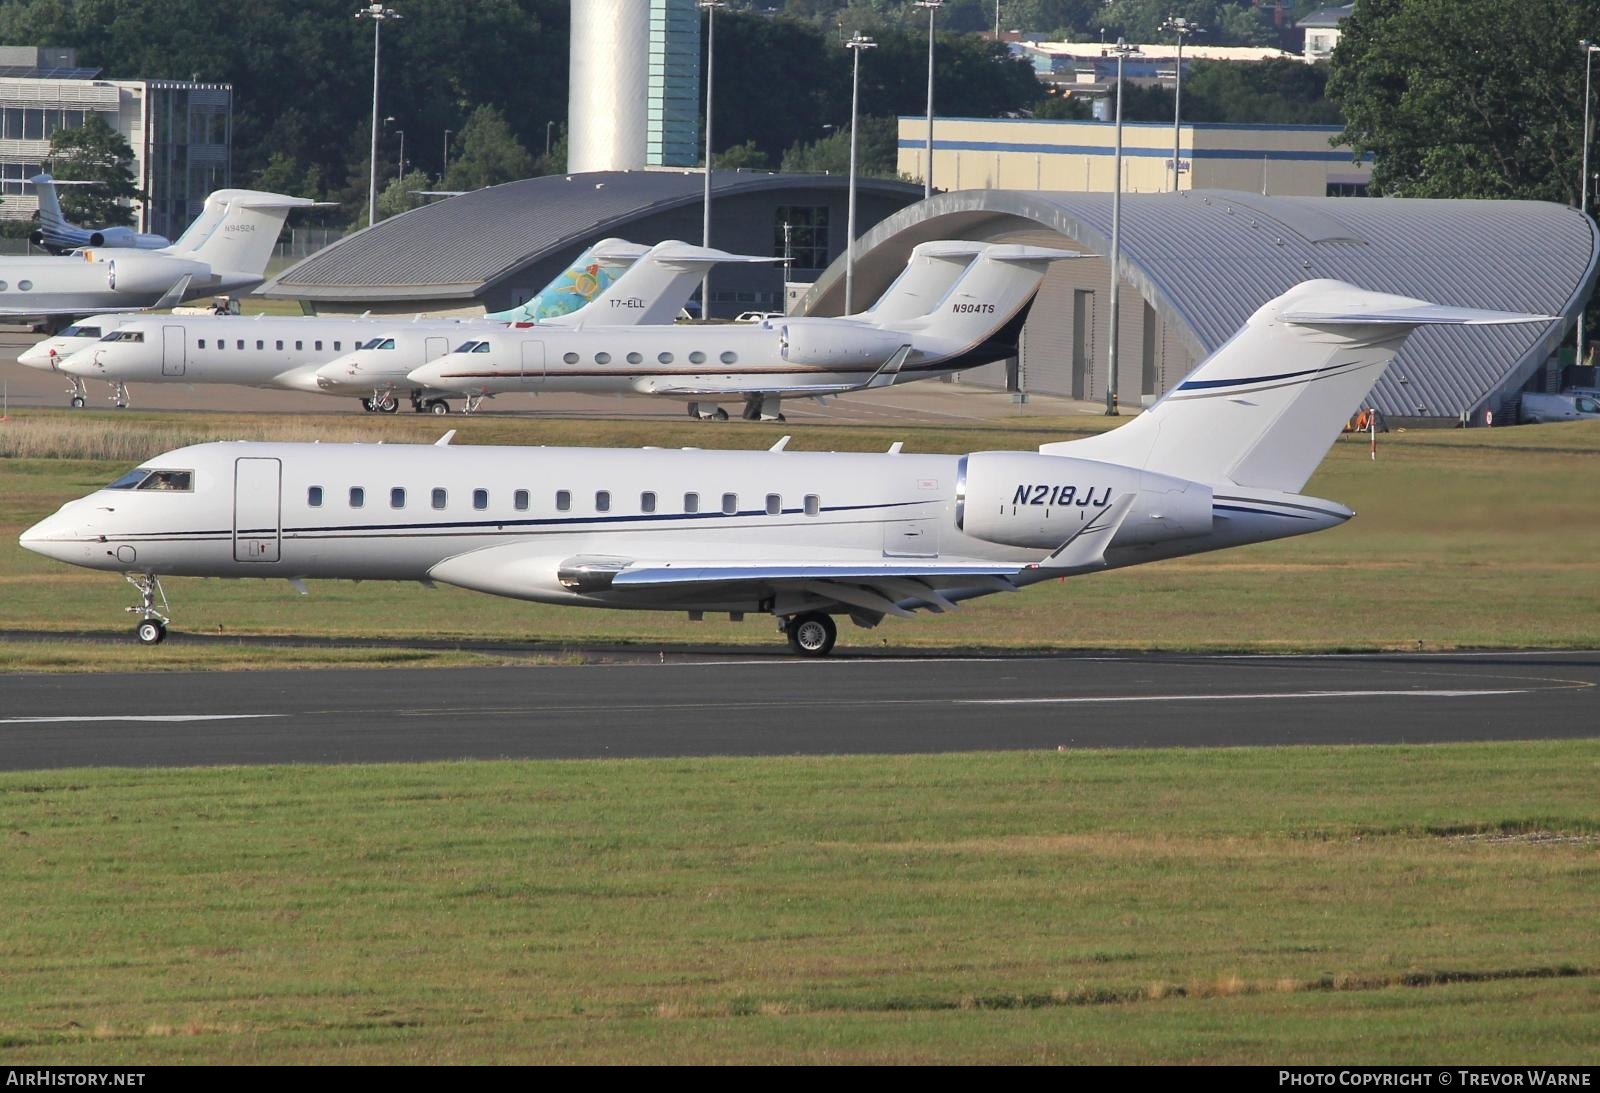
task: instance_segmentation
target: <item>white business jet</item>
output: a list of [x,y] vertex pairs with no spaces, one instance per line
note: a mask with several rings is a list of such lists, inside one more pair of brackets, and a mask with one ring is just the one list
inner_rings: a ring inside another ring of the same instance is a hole
[[[476,337],[409,374],[415,384],[467,394],[470,409],[478,397],[505,392],[550,390],[629,393],[691,399],[690,416],[727,418],[715,399],[743,398],[746,419],[783,420],[779,407],[784,396],[822,396],[930,377],[1014,356],[1028,308],[1051,261],[1083,256],[1067,251],[1010,244],[988,244],[926,314],[892,286],[880,311],[838,318],[800,317],[749,324],[618,328],[581,325],[569,329],[503,330]],[[944,257],[909,280],[913,284],[947,275],[953,263]]]
[[87,314],[170,307],[192,297],[247,290],[259,284],[289,210],[319,205],[312,200],[258,191],[230,189],[211,193],[201,213],[174,245],[161,249],[87,248],[64,256],[0,257],[0,315],[38,317]]
[[[773,263],[779,258],[740,255],[668,239],[647,249],[633,266],[580,308],[558,311],[544,308],[530,319],[539,330],[549,327],[576,328],[592,324],[631,326],[671,324],[710,269],[716,265]],[[329,362],[316,371],[316,384],[326,394],[363,396],[424,389],[408,377],[415,370],[447,353],[461,341],[443,342],[431,332],[414,324],[393,325],[380,331],[352,351]],[[529,330],[527,322],[513,322],[509,329]]]
[[[380,345],[395,338],[392,318],[173,316],[138,317],[56,364],[76,381],[99,380],[112,384],[115,405],[128,405],[128,383],[234,384],[359,397],[367,411],[395,413],[403,391],[418,412],[448,413],[447,392],[409,383],[405,377],[415,364],[380,373],[373,368],[338,385],[318,375],[323,366],[363,345]],[[519,330],[571,322],[596,309],[613,315],[612,303],[623,302],[619,321],[625,322],[638,310],[651,313],[665,298],[675,312],[710,265],[744,257],[678,243],[645,247],[608,239],[592,248],[529,303],[481,318],[413,319],[404,324],[408,343],[417,345],[416,364],[427,358],[422,354],[442,355],[471,331],[499,330],[513,323]],[[72,405],[81,405],[82,387],[72,392]],[[684,268],[695,271],[685,284]]]
[[171,247],[171,241],[160,234],[141,233],[124,226],[109,226],[97,228],[85,228],[74,225],[66,220],[59,203],[57,186],[91,186],[100,184],[92,182],[56,180],[46,172],[31,178],[38,200],[39,227],[30,234],[30,242],[58,255],[71,250],[87,247],[105,247],[150,250]]
[[922,609],[947,612],[964,600],[1040,582],[1336,527],[1353,515],[1345,506],[1298,492],[1412,330],[1421,325],[1551,321],[1550,317],[1457,309],[1318,279],[1301,284],[1260,308],[1234,337],[1146,412],[1112,432],[1023,452],[980,452],[958,456],[787,452],[782,440],[765,452],[474,447],[424,446],[223,442],[181,448],[159,455],[24,531],[21,546],[67,563],[122,574],[140,591],[138,639],[159,643],[168,623],[160,576],[279,577],[303,592],[306,578],[435,581],[502,596],[562,605],[775,616],[798,653],[823,656],[834,646],[838,614],[866,627]]

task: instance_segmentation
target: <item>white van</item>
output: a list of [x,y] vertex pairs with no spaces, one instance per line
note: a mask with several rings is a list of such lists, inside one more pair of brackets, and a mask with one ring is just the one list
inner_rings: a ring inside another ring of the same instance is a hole
[[1524,423],[1538,423],[1600,419],[1600,401],[1589,395],[1529,393],[1521,397],[1520,420]]

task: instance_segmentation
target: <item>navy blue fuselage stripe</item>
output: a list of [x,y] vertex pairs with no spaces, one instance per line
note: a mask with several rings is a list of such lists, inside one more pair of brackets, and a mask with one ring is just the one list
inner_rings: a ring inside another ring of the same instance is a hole
[[1234,379],[1188,381],[1180,384],[1176,390],[1203,389],[1259,383],[1296,378],[1320,373],[1336,368],[1348,367],[1345,363],[1326,367],[1282,374]]

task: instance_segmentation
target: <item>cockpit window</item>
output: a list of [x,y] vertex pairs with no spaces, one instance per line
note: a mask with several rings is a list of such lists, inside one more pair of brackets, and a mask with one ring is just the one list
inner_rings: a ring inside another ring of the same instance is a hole
[[99,339],[103,333],[102,328],[97,326],[77,325],[72,325],[61,331],[59,337],[72,338],[92,338]]
[[396,347],[394,338],[376,337],[354,346],[358,350],[392,350]]
[[476,341],[468,341],[457,347],[453,352],[460,353],[469,353],[475,351],[477,347],[483,343]]
[[189,470],[175,470],[144,468],[136,468],[121,476],[105,488],[109,490],[130,490],[176,492],[193,492],[193,472]]
[[396,346],[394,338],[384,338],[375,348],[382,350],[393,350]]
[[491,347],[490,343],[486,341],[478,342],[471,352],[478,353],[488,353],[491,351]]
[[101,341],[109,343],[122,342],[142,343],[144,339],[144,332],[124,329],[115,331],[103,337]]

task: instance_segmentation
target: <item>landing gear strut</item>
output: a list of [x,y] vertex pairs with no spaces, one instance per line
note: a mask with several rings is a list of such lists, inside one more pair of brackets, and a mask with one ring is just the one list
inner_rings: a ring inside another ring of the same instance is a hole
[[111,397],[115,407],[118,409],[124,409],[128,407],[130,399],[125,384],[121,381],[116,381],[113,385],[113,393]]
[[[164,591],[157,576],[153,572],[140,575],[124,574],[125,579],[137,589],[141,596],[141,605],[124,608],[126,612],[141,615],[141,620],[136,628],[135,636],[142,644],[151,645],[159,644],[166,637],[166,627],[170,620],[164,612],[170,610]],[[158,611],[156,604],[158,597],[161,606]]]
[[775,422],[783,422],[787,420],[781,412],[781,396],[769,394],[753,394],[748,396],[742,416],[745,420]]
[[425,399],[418,393],[413,393],[411,400],[414,411],[418,413],[431,413],[435,415],[446,415],[450,412],[448,404],[443,398],[433,398]]
[[823,657],[830,653],[837,639],[837,628],[831,617],[819,612],[805,612],[789,618],[783,627],[792,650],[798,654],[811,657]]
[[492,396],[480,393],[481,394],[467,394],[464,398],[463,413],[468,414],[476,412],[485,398]]
[[727,411],[713,403],[693,402],[688,405],[688,413],[691,418],[698,420],[705,420],[726,421],[729,417]]
[[69,403],[72,408],[77,409],[83,408],[86,404],[86,389],[81,377],[71,376],[72,386],[69,390]]

